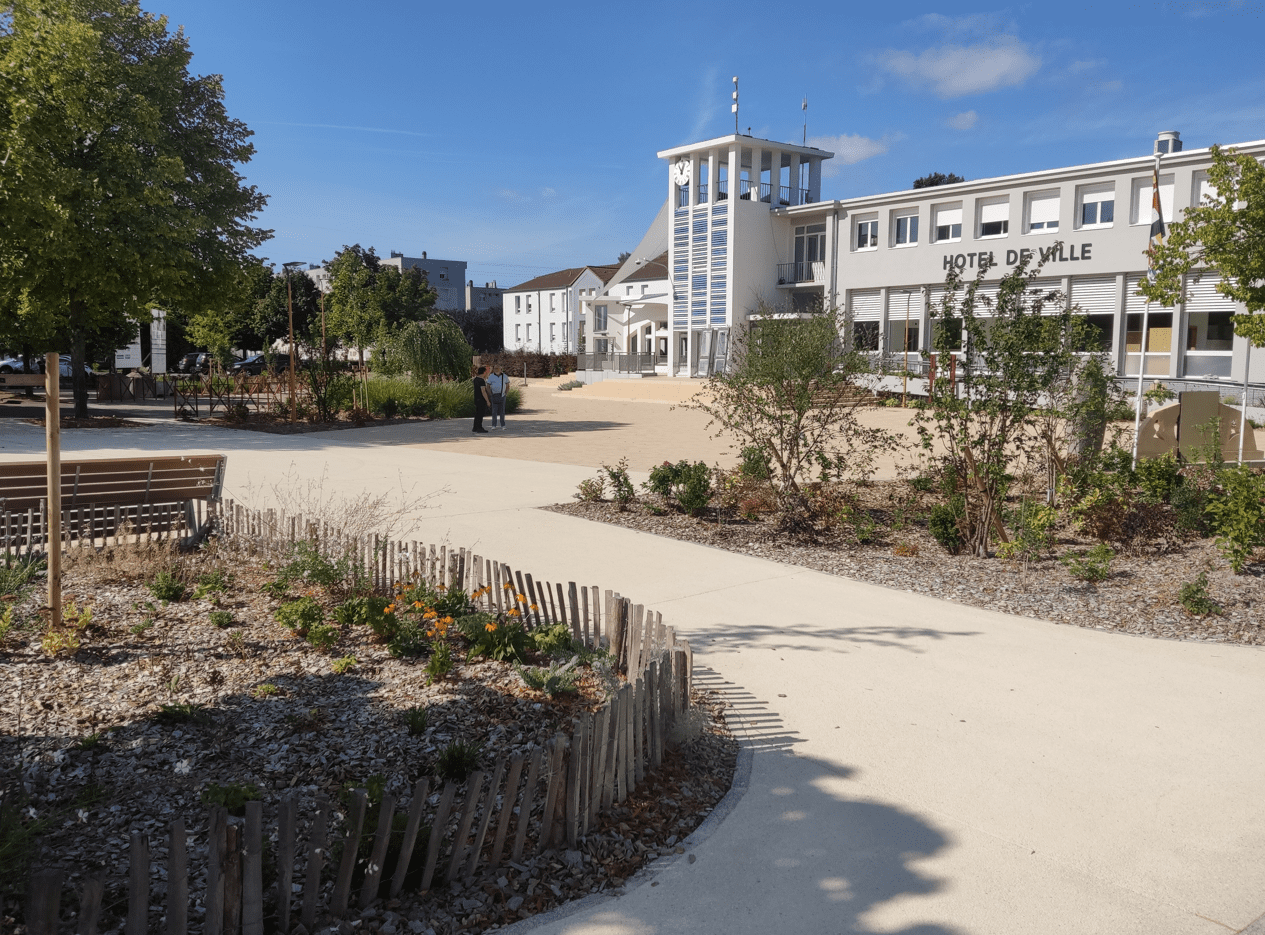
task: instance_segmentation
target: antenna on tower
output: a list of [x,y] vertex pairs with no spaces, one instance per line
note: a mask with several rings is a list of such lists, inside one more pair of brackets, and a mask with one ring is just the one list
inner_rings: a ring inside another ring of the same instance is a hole
[[739,135],[738,119],[739,107],[739,93],[738,86],[739,78],[735,75],[732,79],[734,88],[732,95],[732,101],[731,110],[734,116],[735,124],[735,135]]
[[803,134],[803,145],[806,146],[806,130],[807,112],[808,104],[806,95],[804,95],[802,103],[802,110],[804,115]]

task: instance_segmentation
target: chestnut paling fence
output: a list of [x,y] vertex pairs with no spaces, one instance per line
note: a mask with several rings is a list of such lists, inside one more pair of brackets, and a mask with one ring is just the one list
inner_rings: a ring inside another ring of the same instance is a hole
[[[411,893],[424,894],[443,882],[468,880],[552,848],[578,848],[612,804],[623,802],[664,761],[667,733],[689,705],[692,664],[691,647],[654,613],[609,590],[543,581],[466,549],[374,537],[354,538],[298,515],[252,510],[229,501],[214,507],[219,532],[251,550],[277,553],[305,540],[326,557],[350,560],[375,590],[385,594],[412,577],[477,594],[475,605],[492,613],[517,607],[527,628],[564,623],[586,647],[608,649],[622,678],[618,687],[598,710],[581,713],[544,745],[475,771],[463,782],[418,778],[405,808],[391,792],[384,792],[372,828],[364,820],[371,809],[366,789],[355,790],[345,817],[329,798],[318,797],[310,814],[302,814],[296,796],[246,804],[244,818],[234,819],[219,805],[191,821],[177,817],[158,841],[139,831],[130,832],[126,874],[89,870],[76,887],[78,910],[65,910],[66,867],[39,867],[30,877],[25,910],[29,935],[51,935],[63,931],[94,935],[107,916],[124,916],[124,935],[164,932],[168,935],[263,935],[266,917],[271,931],[288,932],[300,921],[311,932],[317,920]],[[106,899],[123,886],[124,900]],[[273,850],[265,862],[265,840]]]

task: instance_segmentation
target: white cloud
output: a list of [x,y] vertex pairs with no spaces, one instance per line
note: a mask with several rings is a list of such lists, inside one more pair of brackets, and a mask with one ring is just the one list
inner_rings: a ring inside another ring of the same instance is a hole
[[1029,45],[1012,36],[1000,36],[995,39],[970,45],[947,44],[917,53],[899,50],[889,50],[878,54],[879,65],[886,71],[903,79],[916,86],[928,86],[943,99],[997,90],[1014,85],[1020,85],[1040,68],[1042,62]]
[[556,196],[557,193],[555,189],[551,187],[546,187],[541,190],[541,196],[545,198]]
[[956,17],[950,17],[935,13],[929,13],[902,24],[940,33],[945,39],[982,37],[1012,30],[1013,26],[1003,20],[1002,13],[974,14]]
[[843,166],[854,164],[888,152],[892,144],[903,138],[902,134],[886,134],[877,140],[856,134],[843,134],[835,136],[816,136],[808,139],[808,145],[835,153],[835,158],[824,162],[822,167],[823,175],[828,176],[837,175]]
[[947,121],[949,127],[960,130],[968,130],[975,126],[978,120],[978,113],[974,110],[970,110],[956,114]]

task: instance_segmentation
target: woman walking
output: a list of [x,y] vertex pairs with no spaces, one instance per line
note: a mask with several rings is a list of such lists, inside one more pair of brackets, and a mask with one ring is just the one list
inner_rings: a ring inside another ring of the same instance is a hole
[[473,433],[487,434],[488,430],[483,427],[482,423],[483,419],[491,409],[491,401],[485,378],[486,367],[480,366],[477,371],[473,381],[473,386],[475,409]]

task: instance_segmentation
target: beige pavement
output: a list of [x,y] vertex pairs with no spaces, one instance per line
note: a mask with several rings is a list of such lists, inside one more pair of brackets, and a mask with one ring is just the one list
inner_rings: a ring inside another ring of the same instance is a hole
[[[649,883],[538,927],[562,935],[834,933],[1103,933],[1234,933],[1265,912],[1265,652],[1256,648],[1156,641],[1020,619],[534,509],[566,498],[590,466],[515,459],[491,448],[516,444],[511,436],[418,438],[412,426],[285,438],[182,425],[107,432],[66,432],[66,448],[100,455],[157,450],[216,450],[230,453],[229,490],[259,492],[293,465],[304,476],[326,475],[329,490],[447,489],[419,519],[418,538],[470,546],[538,574],[616,589],[659,610],[693,640],[700,681],[730,692],[740,731],[754,749],[747,793],[713,834]],[[558,450],[602,436],[649,439],[680,414],[658,405],[576,400],[551,409],[555,435],[519,441],[522,451],[551,439]],[[2,428],[0,460],[37,455],[43,442],[38,427]],[[565,429],[573,414],[618,428]]]

